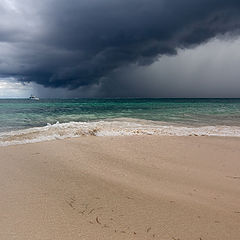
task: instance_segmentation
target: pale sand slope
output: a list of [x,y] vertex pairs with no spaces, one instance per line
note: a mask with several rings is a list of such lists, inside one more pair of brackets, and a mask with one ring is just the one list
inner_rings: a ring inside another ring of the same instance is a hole
[[83,137],[78,139],[64,140],[34,144],[4,147],[0,148],[0,240],[7,240],[19,239],[24,240],[69,240],[82,239],[97,240],[120,239],[201,240],[240,240],[240,138],[192,137],[145,137]]

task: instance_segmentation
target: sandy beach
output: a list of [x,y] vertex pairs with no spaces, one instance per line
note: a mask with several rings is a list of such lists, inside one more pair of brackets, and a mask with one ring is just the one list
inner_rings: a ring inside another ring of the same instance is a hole
[[108,240],[132,239],[187,240],[240,240],[240,138],[208,137],[171,137],[149,136],[132,136],[130,137],[87,137],[4,147],[0,147],[0,239],[5,240]]

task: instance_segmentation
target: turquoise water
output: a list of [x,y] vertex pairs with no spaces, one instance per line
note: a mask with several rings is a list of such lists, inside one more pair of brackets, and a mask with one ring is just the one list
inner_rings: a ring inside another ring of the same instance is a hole
[[75,122],[85,122],[102,120],[120,118],[131,118],[158,121],[187,126],[213,126],[217,125],[234,126],[240,126],[240,99],[43,99],[39,101],[34,101],[26,99],[0,99],[0,132],[6,132],[34,127],[46,126],[48,124]]

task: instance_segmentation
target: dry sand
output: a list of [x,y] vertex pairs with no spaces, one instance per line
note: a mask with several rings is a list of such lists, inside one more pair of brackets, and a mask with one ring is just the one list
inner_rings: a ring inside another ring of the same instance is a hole
[[179,240],[240,240],[240,138],[194,137],[169,137],[137,136],[135,137],[86,137],[33,144],[4,147],[0,147],[0,240],[7,240],[76,240],[140,239]]

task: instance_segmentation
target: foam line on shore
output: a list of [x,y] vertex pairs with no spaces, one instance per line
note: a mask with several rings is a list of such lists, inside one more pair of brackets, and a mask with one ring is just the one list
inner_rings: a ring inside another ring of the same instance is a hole
[[111,120],[91,122],[76,122],[49,124],[43,127],[38,127],[8,132],[0,133],[0,146],[4,146],[11,145],[31,143],[53,140],[85,136],[122,136],[145,135],[174,136],[215,136],[236,137],[240,137],[240,127],[234,126],[213,126],[191,127],[166,124],[168,123],[150,121],[137,119],[114,119],[116,120]]

